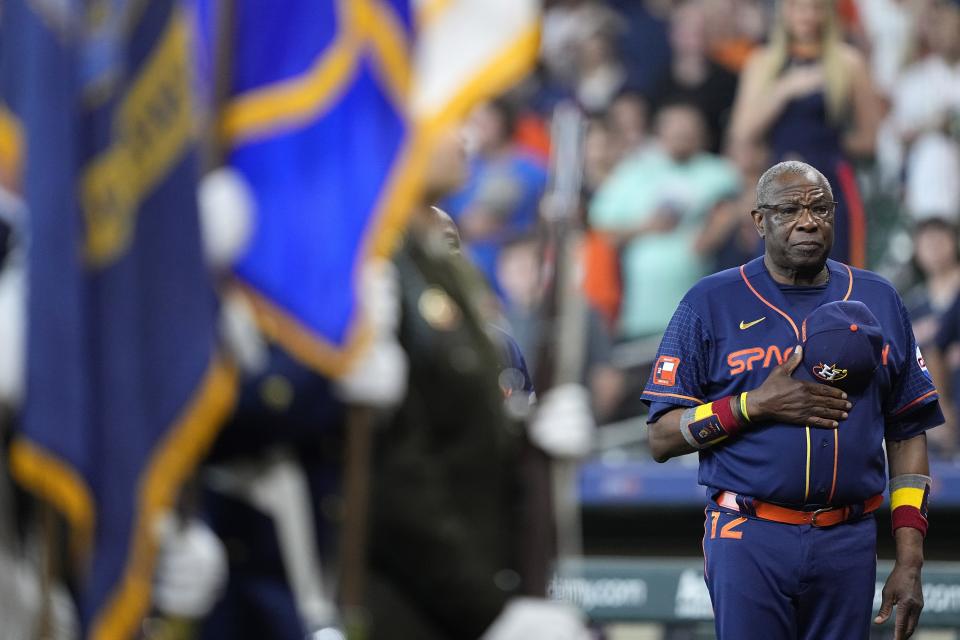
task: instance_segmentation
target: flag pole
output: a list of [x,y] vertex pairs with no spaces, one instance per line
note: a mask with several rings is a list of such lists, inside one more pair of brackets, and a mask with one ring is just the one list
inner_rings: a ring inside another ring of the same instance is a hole
[[209,123],[205,128],[207,133],[203,150],[203,165],[206,173],[225,164],[228,150],[228,142],[224,137],[224,131],[222,126],[223,114],[232,91],[234,54],[235,44],[234,40],[237,12],[235,0],[217,0],[216,24],[213,37],[214,52],[213,69],[213,95],[209,110],[204,114]]
[[[578,107],[570,103],[560,103],[554,111],[551,126],[550,186],[545,196],[541,273],[542,301],[539,313],[544,325],[536,375],[537,390],[542,394],[556,386],[567,383],[579,383],[584,359],[586,327],[586,306],[578,285],[576,248],[579,244],[580,230],[577,215],[580,205],[583,165],[584,118]],[[544,457],[543,469],[535,473],[535,495],[552,506],[546,522],[553,524],[554,562],[582,555],[582,527],[577,482],[578,463],[567,460],[548,460]],[[548,564],[542,567],[533,566],[535,579],[546,581],[552,567]]]
[[340,536],[340,599],[344,626],[348,640],[364,640],[367,636],[367,615],[364,607],[367,566],[367,548],[372,432],[374,409],[354,404],[348,410],[346,424],[346,443],[345,447],[343,521]]
[[53,637],[53,605],[52,600],[53,588],[59,573],[60,534],[57,525],[57,515],[53,506],[44,499],[38,502],[41,534],[43,542],[41,551],[40,582],[40,608],[36,633],[37,640],[48,640]]

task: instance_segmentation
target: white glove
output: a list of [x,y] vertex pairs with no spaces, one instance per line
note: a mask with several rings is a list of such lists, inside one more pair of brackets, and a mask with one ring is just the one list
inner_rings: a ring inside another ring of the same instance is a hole
[[202,618],[210,611],[219,596],[227,577],[227,560],[225,548],[219,539],[206,524],[197,519],[191,519],[184,524],[173,514],[167,513],[160,517],[157,524],[160,551],[156,567],[153,600],[158,610],[172,616],[194,619]]
[[596,430],[596,425],[590,405],[589,393],[585,387],[579,384],[569,383],[551,389],[543,396],[536,413],[529,427],[529,433],[533,443],[552,456],[562,458],[581,458],[591,451]]
[[402,400],[407,388],[408,360],[396,337],[400,316],[400,283],[396,267],[390,262],[381,258],[374,258],[365,263],[361,275],[360,302],[366,324],[372,334],[372,342],[353,364],[352,368],[335,382],[338,396],[346,402],[384,408],[394,406]]
[[219,323],[220,332],[227,349],[245,373],[255,375],[264,371],[269,363],[269,348],[257,325],[254,311],[251,305],[243,295],[235,292],[228,292],[221,298],[221,305]]
[[7,266],[0,273],[0,355],[0,403],[16,408],[22,400],[25,380],[25,352],[26,288],[24,268],[11,256]]
[[249,185],[241,174],[232,168],[221,167],[204,176],[200,183],[198,194],[202,237],[205,256],[209,266],[215,271],[224,271],[230,268],[247,246],[253,230],[255,213],[255,200]]
[[398,271],[393,263],[383,258],[372,258],[365,263],[361,272],[359,296],[361,306],[367,326],[377,337],[395,334],[399,325],[400,315],[400,285]]
[[571,605],[564,603],[532,598],[515,598],[510,600],[505,608],[480,639],[483,640],[526,640],[533,638],[540,640],[589,640],[591,636],[583,621],[583,614]]
[[397,405],[403,398],[407,389],[408,360],[406,354],[396,339],[381,338],[372,344],[361,354],[348,372],[336,380],[335,388],[338,396],[347,403],[382,408],[389,408]]
[[[39,567],[25,557],[0,546],[0,619],[3,623],[0,629],[0,639],[38,638],[38,622],[44,604]],[[56,582],[51,585],[49,596],[49,633],[44,637],[50,640],[78,640],[80,636],[79,619],[75,605],[69,593],[61,583]]]
[[72,640],[81,638],[79,619],[74,601],[64,585],[58,583],[53,586],[50,594],[51,626],[50,638],[57,640]]

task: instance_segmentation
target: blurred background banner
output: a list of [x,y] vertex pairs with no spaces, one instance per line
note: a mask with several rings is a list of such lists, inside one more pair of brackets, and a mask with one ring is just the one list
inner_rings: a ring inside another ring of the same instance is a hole
[[72,525],[71,541],[81,563],[78,594],[85,637],[114,640],[133,637],[148,611],[156,544],[155,517],[175,504],[181,486],[205,453],[233,400],[233,370],[216,356],[216,303],[201,249],[196,197],[197,175],[188,50],[189,26],[174,0],[99,3],[24,1],[4,2],[2,21],[2,83],[7,106],[18,116],[23,162],[22,192],[29,213],[27,393],[20,427],[11,449],[10,468],[19,482],[57,507]]
[[[258,216],[250,243],[234,269],[255,306],[262,330],[300,361],[326,374],[340,375],[364,341],[359,319],[356,285],[359,264],[372,253],[389,255],[417,199],[431,141],[444,129],[456,124],[476,102],[508,88],[531,69],[537,51],[538,15],[535,2],[434,1],[288,2],[281,12],[269,4],[244,0],[228,3],[200,2],[206,24],[227,24],[232,35],[226,67],[217,73],[228,73],[229,95],[222,110],[221,131],[228,163],[240,171],[252,187]],[[210,17],[218,8],[230,12],[227,20]]]

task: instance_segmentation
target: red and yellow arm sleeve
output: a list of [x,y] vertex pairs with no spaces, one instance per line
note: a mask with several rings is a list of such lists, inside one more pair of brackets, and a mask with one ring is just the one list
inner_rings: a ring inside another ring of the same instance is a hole
[[931,482],[931,477],[920,474],[903,474],[891,478],[890,485],[890,495],[892,515],[892,526],[893,532],[902,527],[909,527],[917,529],[925,536],[928,528],[927,508]]
[[749,421],[743,409],[746,393],[742,393],[739,397],[729,396],[688,409],[682,414],[680,422],[680,430],[686,442],[694,449],[703,449],[714,445],[730,437],[737,435],[740,431]]

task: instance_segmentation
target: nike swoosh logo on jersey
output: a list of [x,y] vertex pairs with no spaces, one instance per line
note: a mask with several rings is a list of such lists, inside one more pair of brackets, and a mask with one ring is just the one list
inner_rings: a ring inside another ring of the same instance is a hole
[[765,320],[766,318],[765,316],[756,320],[746,323],[742,321],[740,322],[739,327],[741,330],[745,330]]

